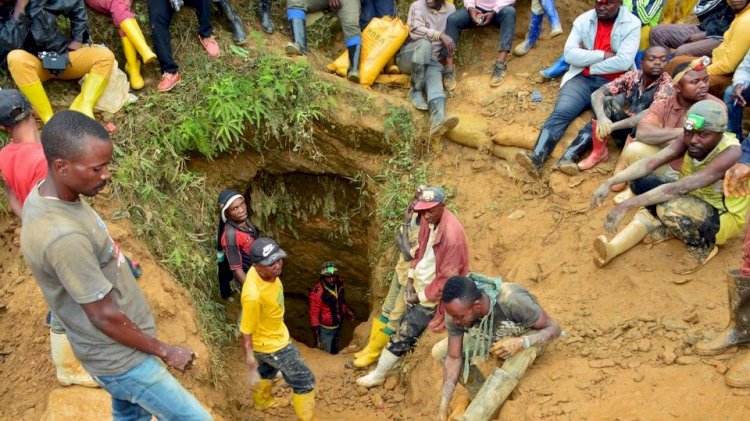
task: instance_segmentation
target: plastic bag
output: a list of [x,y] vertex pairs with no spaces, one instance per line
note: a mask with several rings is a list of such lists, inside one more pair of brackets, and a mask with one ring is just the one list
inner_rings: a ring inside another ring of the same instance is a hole
[[[361,55],[359,72],[361,85],[368,86],[372,85],[387,63],[399,50],[407,38],[409,32],[408,27],[398,18],[387,17],[372,19],[363,32],[362,37],[363,41]],[[328,65],[329,69],[344,77],[349,66],[348,52],[344,51],[334,62]]]
[[[103,92],[94,107],[94,111],[113,113],[117,113],[126,103],[134,101],[134,96],[129,92],[130,86],[127,75],[120,69],[116,60],[115,61],[108,82]],[[87,76],[86,75],[78,81],[82,86]]]

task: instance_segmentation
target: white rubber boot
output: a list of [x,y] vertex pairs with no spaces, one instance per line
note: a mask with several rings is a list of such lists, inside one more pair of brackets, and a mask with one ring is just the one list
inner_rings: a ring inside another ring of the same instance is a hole
[[369,389],[370,388],[381,385],[385,382],[386,375],[391,368],[395,365],[399,358],[386,349],[384,349],[379,359],[376,369],[364,376],[357,379],[356,382],[359,385]]
[[662,222],[655,218],[645,209],[641,209],[636,214],[631,222],[613,238],[608,241],[604,235],[598,236],[594,241],[594,248],[596,253],[593,260],[595,265],[599,268],[603,267],[613,259],[631,248],[642,241],[651,230],[655,228],[654,221]]
[[65,386],[69,386],[74,384],[94,388],[100,387],[83,368],[73,352],[66,334],[55,333],[50,330],[50,342],[53,361],[56,367],[58,381]]

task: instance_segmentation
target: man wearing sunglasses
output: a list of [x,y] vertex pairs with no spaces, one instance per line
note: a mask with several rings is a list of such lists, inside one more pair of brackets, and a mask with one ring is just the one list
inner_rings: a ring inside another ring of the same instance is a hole
[[[591,200],[591,208],[603,204],[611,185],[624,182],[631,182],[631,189],[637,195],[616,206],[607,216],[604,226],[608,232],[614,233],[625,214],[630,208],[645,207],[637,212],[633,220],[610,241],[603,234],[594,240],[594,263],[601,268],[616,257],[642,241],[647,244],[654,244],[677,237],[685,244],[687,252],[672,270],[676,274],[689,274],[698,270],[718,253],[717,246],[738,235],[744,228],[750,197],[726,197],[722,190],[722,181],[727,170],[736,163],[741,154],[741,149],[736,137],[725,134],[727,127],[727,113],[722,104],[715,101],[703,100],[693,105],[689,110],[683,126],[682,142],[675,142],[655,155],[637,162],[600,185],[593,194]],[[683,160],[678,180],[654,173],[657,168],[676,159]]]

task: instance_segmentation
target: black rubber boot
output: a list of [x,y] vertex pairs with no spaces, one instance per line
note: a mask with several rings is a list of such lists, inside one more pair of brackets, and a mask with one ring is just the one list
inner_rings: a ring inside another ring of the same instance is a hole
[[430,134],[430,139],[434,139],[439,140],[448,131],[456,127],[459,121],[458,117],[454,116],[450,116],[446,117],[445,112],[445,97],[430,99],[428,106],[431,125]]
[[233,34],[233,40],[235,44],[245,44],[247,40],[245,31],[242,23],[238,15],[234,11],[229,1],[230,0],[219,0],[214,2],[222,11],[226,18],[229,27]]
[[559,140],[547,129],[542,129],[542,130],[537,140],[534,150],[530,153],[524,152],[520,152],[516,156],[516,161],[522,166],[527,169],[530,174],[535,177],[539,177],[542,164],[554,149]]
[[427,102],[425,101],[423,93],[425,84],[425,78],[427,66],[426,64],[412,64],[412,69],[410,81],[410,85],[409,98],[412,105],[418,110],[427,111],[429,108]]
[[360,83],[359,69],[362,44],[357,44],[352,46],[348,47],[348,53],[350,64],[349,68],[347,70],[347,79],[352,82],[356,83]]
[[285,48],[286,53],[292,55],[306,55],[307,51],[306,34],[306,21],[303,19],[289,19],[292,37],[292,42],[287,44]]
[[259,17],[263,31],[269,34],[274,33],[274,27],[270,17],[271,5],[271,0],[259,0],[257,5]]
[[590,130],[581,130],[565,152],[563,156],[557,161],[557,168],[564,173],[571,176],[579,173],[579,168],[577,162],[582,155],[589,149],[591,148],[593,136]]

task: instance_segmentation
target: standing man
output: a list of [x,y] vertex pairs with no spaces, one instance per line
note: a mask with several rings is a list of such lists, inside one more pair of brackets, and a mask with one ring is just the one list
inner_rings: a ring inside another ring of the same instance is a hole
[[[491,88],[501,85],[507,73],[507,56],[510,51],[515,32],[516,12],[514,6],[516,0],[465,0],[463,9],[453,13],[448,19],[445,33],[458,45],[460,32],[465,29],[469,29],[491,25],[501,30],[497,58],[494,63],[490,84]],[[454,58],[455,51],[448,51],[446,57],[446,68],[444,74],[444,86],[449,91],[453,91],[456,86]]]
[[405,313],[397,331],[390,339],[388,344],[379,359],[376,369],[355,381],[358,385],[369,388],[383,384],[387,373],[404,354],[413,349],[419,337],[427,327],[439,332],[444,331],[443,308],[438,308],[445,284],[451,276],[468,274],[468,248],[464,230],[460,222],[445,206],[446,195],[442,187],[428,187],[423,192],[414,208],[420,215],[419,247],[409,269],[404,298],[410,306]]
[[61,111],[50,120],[42,132],[42,144],[48,164],[48,176],[29,193],[23,212],[23,230],[21,236],[21,250],[53,314],[65,328],[74,352],[92,378],[112,396],[113,417],[115,421],[141,419],[155,415],[167,420],[190,420],[203,421],[213,419],[196,399],[179,383],[155,357],[168,366],[181,371],[191,368],[196,355],[187,348],[166,344],[155,337],[155,323],[147,303],[131,272],[119,247],[111,238],[102,220],[80,196],[95,197],[106,185],[111,176],[108,166],[112,156],[113,144],[106,130],[97,122],[78,112]]
[[520,152],[516,157],[517,162],[529,171],[532,176],[539,177],[542,164],[552,152],[571,122],[584,111],[591,107],[591,94],[608,82],[614,80],[625,72],[634,69],[634,60],[639,46],[641,21],[621,5],[621,0],[596,0],[595,9],[582,14],[574,21],[573,28],[565,44],[564,53],[565,62],[570,63],[570,68],[562,79],[560,92],[553,111],[543,125],[535,146],[532,152]]
[[333,262],[324,262],[321,267],[319,280],[309,294],[309,311],[315,346],[320,348],[326,352],[335,355],[339,353],[339,340],[344,318],[351,319],[349,311],[345,303],[344,285],[337,268]]
[[258,379],[258,384],[253,392],[253,398],[256,409],[262,410],[277,406],[271,394],[274,378],[280,372],[292,390],[292,400],[295,412],[301,421],[315,420],[315,377],[302,358],[298,349],[290,340],[290,336],[284,321],[284,299],[283,286],[279,277],[282,273],[283,261],[287,254],[276,242],[269,238],[258,238],[252,245],[250,251],[252,266],[248,272],[242,291],[241,301],[243,310],[240,330],[243,335],[243,347],[245,360],[251,374],[251,384]]

